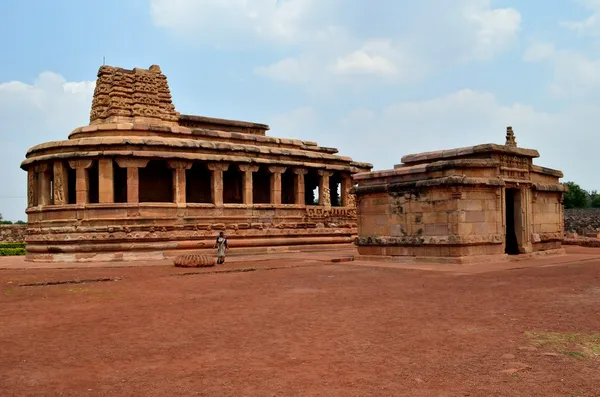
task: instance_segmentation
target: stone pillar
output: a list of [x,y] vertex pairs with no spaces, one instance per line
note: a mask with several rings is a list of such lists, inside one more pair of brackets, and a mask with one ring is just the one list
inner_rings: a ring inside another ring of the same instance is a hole
[[91,159],[82,160],[73,160],[69,161],[70,167],[76,170],[76,204],[84,204],[88,203],[89,199],[89,181],[87,169],[93,164]]
[[239,170],[244,173],[243,181],[242,186],[243,184],[243,203],[250,206],[253,202],[253,173],[259,171],[259,165],[254,165],[244,164],[242,165],[238,165]]
[[273,166],[269,166],[268,168],[271,175],[270,192],[271,204],[281,204],[282,200],[282,194],[281,190],[282,182],[282,175],[285,171],[287,167]]
[[331,206],[330,191],[330,182],[329,178],[334,174],[331,171],[319,170],[318,173],[320,175],[319,184],[319,206]]
[[211,189],[212,201],[215,206],[223,206],[223,172],[227,170],[230,164],[224,163],[213,163],[207,165],[209,170],[212,171],[212,176],[211,180],[212,184]]
[[52,204],[51,185],[51,181],[52,177],[51,174],[52,170],[49,164],[39,164],[36,166],[36,170],[38,177],[38,205],[42,206]]
[[174,202],[178,204],[186,204],[186,171],[192,167],[193,163],[191,161],[173,160],[168,162],[168,166],[173,170],[173,192]]
[[119,167],[127,169],[127,202],[131,204],[135,204],[139,203],[139,168],[143,168],[147,166],[149,160],[145,159],[134,159],[120,158],[116,160]]
[[351,196],[350,189],[352,189],[352,176],[349,174],[343,174],[342,177],[342,185],[340,188],[340,192],[342,195],[342,207],[346,207],[352,204],[354,200]]
[[27,171],[28,175],[27,198],[28,198],[28,208],[34,207],[38,205],[38,180],[37,173],[34,167],[30,167]]
[[305,198],[305,176],[309,170],[296,168],[292,171],[296,174],[295,183],[295,204],[300,205],[306,205]]
[[112,158],[102,158],[98,160],[98,169],[99,175],[98,179],[99,183],[98,189],[99,197],[99,203],[114,203],[114,177],[113,162]]
[[68,171],[63,161],[55,161],[53,165],[54,176],[53,185],[53,196],[55,205],[63,205],[68,204]]

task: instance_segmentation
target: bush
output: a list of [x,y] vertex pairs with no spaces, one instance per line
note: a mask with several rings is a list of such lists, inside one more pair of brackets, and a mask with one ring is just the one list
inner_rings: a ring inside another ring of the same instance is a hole
[[11,242],[7,243],[0,243],[0,249],[24,248],[22,249],[24,249],[26,245],[24,242]]
[[0,248],[0,256],[22,256],[26,254],[25,249],[26,248]]

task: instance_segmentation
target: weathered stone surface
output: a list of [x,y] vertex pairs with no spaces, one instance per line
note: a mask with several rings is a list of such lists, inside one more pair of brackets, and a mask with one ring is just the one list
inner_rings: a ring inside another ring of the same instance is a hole
[[0,242],[25,242],[25,236],[27,232],[27,225],[15,224],[17,225],[0,225]]
[[216,262],[214,258],[206,255],[192,254],[184,254],[186,255],[181,255],[174,258],[173,262],[175,267],[210,267],[215,266],[215,262]]

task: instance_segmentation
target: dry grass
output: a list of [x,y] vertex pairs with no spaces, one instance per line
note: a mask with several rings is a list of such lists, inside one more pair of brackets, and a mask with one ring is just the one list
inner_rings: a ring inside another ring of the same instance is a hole
[[524,332],[533,342],[539,346],[544,346],[572,357],[581,359],[590,358],[600,358],[600,333],[580,333],[558,332],[529,332]]

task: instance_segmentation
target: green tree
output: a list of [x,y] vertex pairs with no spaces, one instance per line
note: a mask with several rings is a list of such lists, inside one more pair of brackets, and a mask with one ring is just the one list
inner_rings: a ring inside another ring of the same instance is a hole
[[564,206],[566,209],[577,208],[588,208],[591,204],[591,198],[589,193],[583,189],[577,184],[569,181],[565,183],[568,189],[564,197]]

